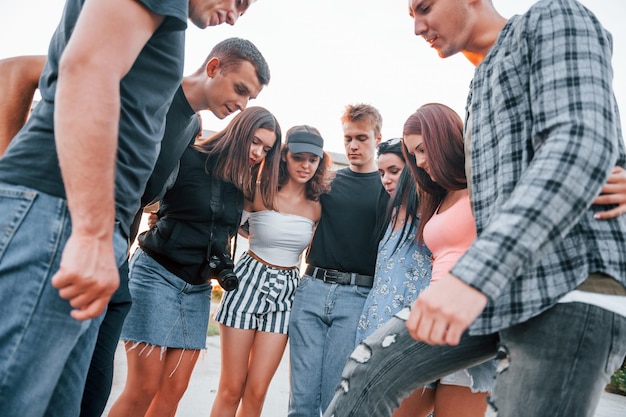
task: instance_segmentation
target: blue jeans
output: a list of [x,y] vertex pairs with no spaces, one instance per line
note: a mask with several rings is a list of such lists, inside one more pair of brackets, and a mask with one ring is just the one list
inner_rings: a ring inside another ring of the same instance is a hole
[[[0,401],[0,416],[76,416],[79,412],[85,377],[93,349],[100,319],[77,321],[70,316],[71,307],[68,301],[60,297],[57,289],[51,286],[50,280],[59,267],[62,251],[71,231],[70,219],[65,200],[54,197],[23,187],[0,184],[0,304]],[[118,230],[114,237],[116,258],[120,266],[127,256],[127,243]]]
[[621,365],[626,354],[626,318],[593,305],[578,303],[563,303],[552,307],[549,311],[523,323],[500,332],[501,344],[499,353],[500,361],[495,387],[490,402],[498,417],[520,416],[593,417],[601,395],[611,376]]
[[113,380],[114,366],[114,357],[118,344],[124,320],[131,306],[131,299],[128,287],[128,263],[127,261],[119,268],[120,280],[120,285],[108,304],[106,312],[100,325],[98,331],[97,339],[89,367],[81,403],[80,417],[100,417],[103,413],[110,395]]
[[327,407],[341,378],[341,371],[354,347],[354,341],[359,317],[370,289],[363,287],[327,283],[304,274],[300,281],[293,302],[289,326],[290,368],[290,388],[289,417],[319,417],[320,413]]
[[498,356],[499,364],[494,390],[490,402],[498,417],[534,417],[538,416],[571,417],[589,417],[593,415],[603,388],[612,374],[621,364],[626,351],[626,318],[594,306],[577,303],[556,305],[534,318],[493,335],[475,336],[464,334],[458,346],[433,346],[417,342],[410,337],[403,320],[394,318],[364,341],[352,354],[342,374],[342,384],[324,415],[337,417],[356,416],[390,416],[399,403],[415,389],[455,371],[466,368]]

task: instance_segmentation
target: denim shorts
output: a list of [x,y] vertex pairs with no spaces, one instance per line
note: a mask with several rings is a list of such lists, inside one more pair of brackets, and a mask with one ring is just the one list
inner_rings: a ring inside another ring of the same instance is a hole
[[211,283],[192,285],[173,274],[140,249],[137,249],[130,260],[129,287],[132,299],[132,304],[121,333],[121,340],[165,347],[200,350],[206,348],[206,338],[208,326],[211,297]]
[[454,385],[458,386],[469,387],[472,392],[492,392],[495,380],[497,364],[496,360],[490,360],[470,368],[458,371],[441,378],[438,383],[442,385]]

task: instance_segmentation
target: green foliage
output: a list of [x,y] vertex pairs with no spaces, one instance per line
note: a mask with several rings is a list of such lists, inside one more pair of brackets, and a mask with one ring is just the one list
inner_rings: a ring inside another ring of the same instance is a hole
[[212,283],[212,290],[211,299],[212,303],[217,303],[219,304],[223,295],[224,291],[216,280],[212,280],[211,285]]
[[606,388],[607,392],[618,394],[626,396],[626,359],[621,368],[616,371],[611,378],[609,383]]
[[214,336],[219,335],[219,324],[214,320],[213,315],[212,313],[210,316],[208,329],[207,332],[207,336]]
[[217,309],[217,307],[221,301],[224,291],[219,285],[216,280],[212,281],[211,306],[211,311],[207,333],[207,336],[214,336],[219,335],[219,325],[214,319],[214,315]]

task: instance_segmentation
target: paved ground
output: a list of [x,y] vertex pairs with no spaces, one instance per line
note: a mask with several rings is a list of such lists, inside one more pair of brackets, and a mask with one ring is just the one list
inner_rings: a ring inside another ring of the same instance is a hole
[[[199,360],[192,376],[189,387],[179,406],[176,417],[185,417],[208,416],[214,399],[218,383],[220,371],[220,357],[219,353],[220,345],[218,336],[207,337],[207,351]],[[288,352],[286,352],[268,392],[268,396],[263,410],[262,417],[285,417],[287,413],[288,395],[289,390],[288,383]],[[604,393],[595,417],[626,417],[626,396]],[[114,382],[111,397],[104,415],[107,415],[109,407],[123,389],[126,370],[125,352],[120,342],[116,355]]]

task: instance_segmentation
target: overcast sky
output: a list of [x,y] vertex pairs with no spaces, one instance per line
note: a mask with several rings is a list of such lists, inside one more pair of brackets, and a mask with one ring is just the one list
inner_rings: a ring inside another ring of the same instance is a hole
[[[383,138],[400,136],[404,120],[420,105],[435,101],[447,104],[463,115],[469,82],[473,73],[473,66],[460,55],[443,60],[424,41],[413,34],[412,21],[408,15],[408,0],[258,0],[234,27],[222,26],[200,30],[191,25],[187,35],[185,74],[190,73],[200,65],[214,44],[227,37],[237,36],[249,39],[257,45],[269,62],[272,75],[270,84],[253,103],[267,108],[275,114],[285,131],[294,124],[309,124],[321,129],[328,150],[343,152],[340,119],[345,104],[367,102],[378,108],[383,116]],[[64,0],[1,0],[0,5],[0,58],[22,54],[46,54],[49,39],[61,15]],[[621,110],[623,126],[626,122],[626,4],[625,0],[583,0],[583,4],[590,8],[614,37],[614,87]],[[496,7],[504,17],[522,13],[533,4],[533,0],[493,0]],[[229,119],[220,122],[207,112],[203,117],[205,129],[217,130],[223,128]]]

